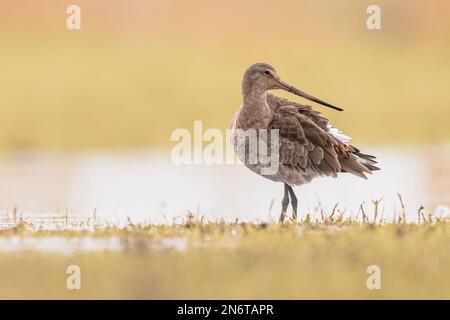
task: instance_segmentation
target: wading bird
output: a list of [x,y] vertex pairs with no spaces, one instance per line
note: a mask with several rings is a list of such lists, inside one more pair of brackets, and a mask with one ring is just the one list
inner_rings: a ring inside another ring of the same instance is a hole
[[[273,181],[284,183],[284,194],[280,218],[280,222],[284,221],[289,203],[289,198],[293,211],[293,219],[297,220],[297,206],[298,202],[292,187],[305,184],[317,177],[337,177],[337,173],[346,172],[366,179],[365,174],[378,169],[374,156],[361,153],[358,149],[349,144],[350,138],[331,126],[330,121],[314,110],[308,105],[304,105],[278,97],[266,91],[274,89],[281,89],[309,100],[339,111],[344,110],[312,96],[282,81],[273,67],[264,63],[256,63],[248,68],[244,74],[241,86],[243,98],[243,103],[234,116],[232,122],[232,142],[239,157],[250,170]],[[262,171],[265,165],[260,157],[260,141],[264,141],[268,154],[276,150],[277,171],[267,174]],[[259,133],[256,159],[251,157],[249,151],[251,142],[248,137],[248,131],[257,132],[269,132],[264,137]],[[274,129],[277,133],[276,149],[269,135]],[[242,151],[239,141],[246,141],[243,145],[245,152]],[[244,139],[240,140],[243,133]]]

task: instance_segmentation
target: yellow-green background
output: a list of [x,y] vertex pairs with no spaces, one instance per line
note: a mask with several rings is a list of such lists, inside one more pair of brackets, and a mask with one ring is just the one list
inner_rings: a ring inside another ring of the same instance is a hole
[[241,99],[240,82],[243,71],[252,63],[262,61],[272,64],[285,80],[306,91],[345,108],[345,112],[339,113],[315,106],[332,119],[333,123],[355,139],[355,143],[388,144],[407,144],[447,142],[450,136],[448,121],[450,114],[450,5],[448,1],[393,0],[376,2],[381,8],[382,30],[369,31],[366,27],[366,8],[374,1],[255,1],[184,1],[180,0],[164,1],[75,1],[81,7],[81,30],[66,30],[66,7],[74,1],[45,0],[41,1],[10,1],[0,3],[0,150],[33,149],[64,149],[68,150],[169,147],[171,131],[179,127],[192,128],[193,120],[204,120],[204,127],[226,128]]
[[[32,149],[79,151],[99,149],[166,148],[171,147],[170,134],[176,128],[192,128],[194,120],[204,120],[203,127],[227,128],[241,100],[240,81],[245,68],[256,62],[269,62],[288,83],[346,109],[340,113],[315,105],[358,144],[397,145],[450,143],[450,36],[450,2],[446,0],[326,0],[228,0],[119,0],[15,0],[0,2],[0,153]],[[0,238],[30,241],[59,241],[65,237],[117,237],[121,243],[136,242],[136,246],[117,252],[79,252],[72,254],[30,250],[0,252],[0,298],[391,298],[450,298],[447,219],[436,224],[410,225],[398,222],[381,226],[340,223],[268,225],[206,224],[166,227],[140,227],[84,233],[26,231],[26,221],[0,233]],[[446,158],[435,154],[436,161],[425,172],[435,195],[445,194]],[[163,238],[187,240],[186,251],[146,250],[144,245]],[[83,270],[82,291],[69,291],[65,286],[68,264],[79,264]],[[382,291],[371,291],[366,288],[367,266],[373,264],[382,267]],[[382,30],[369,31],[366,27],[366,9],[371,3],[381,6]],[[66,30],[66,7],[75,3],[81,7],[81,30]],[[19,167],[17,179],[34,174]],[[7,189],[15,190],[5,179]]]

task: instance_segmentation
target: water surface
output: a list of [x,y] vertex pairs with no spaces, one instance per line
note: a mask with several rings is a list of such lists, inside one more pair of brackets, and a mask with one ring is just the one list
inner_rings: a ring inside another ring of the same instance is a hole
[[[95,153],[73,154],[49,153],[20,153],[0,159],[0,200],[3,222],[8,215],[10,223],[13,216],[30,217],[50,219],[55,215],[68,215],[72,218],[94,216],[99,219],[106,219],[112,223],[122,223],[130,219],[136,222],[170,223],[189,212],[211,219],[266,221],[278,217],[283,189],[282,184],[272,182],[256,175],[240,164],[230,165],[174,165],[170,159],[170,152],[159,152],[138,151],[125,153]],[[450,153],[447,147],[420,148],[414,149],[374,148],[364,148],[379,157],[381,170],[375,173],[365,180],[344,173],[336,179],[326,178],[318,179],[307,185],[295,188],[298,197],[300,214],[310,213],[315,217],[320,217],[320,208],[329,214],[336,203],[338,208],[356,216],[362,202],[366,213],[373,213],[372,199],[383,199],[380,205],[384,218],[389,219],[402,210],[396,193],[401,193],[405,203],[408,217],[416,219],[418,209],[422,204],[427,211],[447,214],[450,203],[449,167]]]

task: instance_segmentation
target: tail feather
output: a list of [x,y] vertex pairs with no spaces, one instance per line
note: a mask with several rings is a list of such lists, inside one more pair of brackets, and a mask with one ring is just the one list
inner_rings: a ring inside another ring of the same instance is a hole
[[347,172],[353,174],[362,178],[367,179],[365,173],[371,174],[372,171],[380,170],[380,168],[376,166],[377,162],[375,156],[370,155],[362,153],[356,148],[350,145],[350,152],[346,155],[341,156],[339,159],[342,168],[341,172]]
[[374,165],[378,163],[375,159],[376,159],[376,157],[371,155],[361,153],[358,151],[354,153],[359,159],[361,164],[362,164],[366,167],[371,171],[381,170],[380,169],[380,168]]

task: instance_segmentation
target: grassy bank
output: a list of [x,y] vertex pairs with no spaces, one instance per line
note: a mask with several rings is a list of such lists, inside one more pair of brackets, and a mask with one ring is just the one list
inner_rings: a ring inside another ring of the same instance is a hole
[[[182,224],[169,226],[128,226],[122,229],[110,228],[94,231],[28,231],[23,226],[1,231],[0,238],[3,242],[0,254],[0,298],[248,298],[286,298],[290,299],[331,298],[388,298],[450,298],[450,284],[448,245],[450,238],[448,222],[442,220],[431,223],[411,224],[401,222],[380,224],[362,224],[350,221],[327,221],[319,223],[306,222],[285,224],[205,223],[189,220]],[[66,285],[66,267],[75,264],[81,267],[82,290],[67,290]],[[378,265],[381,270],[381,290],[369,290],[366,285],[369,265]],[[36,243],[53,242],[56,247],[40,247],[11,251],[12,246],[25,239],[34,239]],[[86,246],[81,250],[73,250],[73,243],[82,239],[90,243],[103,240],[113,241],[113,248]]]

